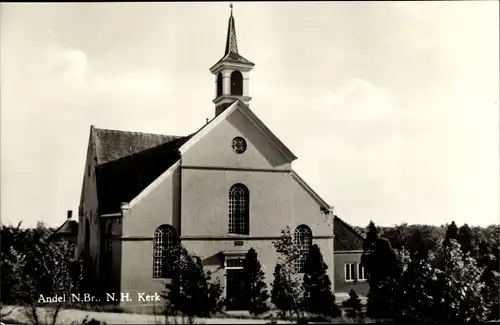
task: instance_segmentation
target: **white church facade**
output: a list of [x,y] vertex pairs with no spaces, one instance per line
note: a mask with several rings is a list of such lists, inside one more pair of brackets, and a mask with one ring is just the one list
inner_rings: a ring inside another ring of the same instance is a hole
[[[238,54],[234,18],[231,12],[224,56],[210,70],[216,79],[216,92],[214,102],[215,116],[198,130],[186,136],[154,134],[103,129],[91,127],[79,211],[77,254],[85,260],[85,274],[97,291],[112,293],[128,292],[133,297],[142,292],[161,292],[164,287],[164,277],[162,249],[180,242],[189,250],[201,257],[206,268],[213,272],[213,278],[220,278],[227,299],[237,300],[239,293],[237,287],[238,276],[241,271],[241,260],[251,247],[257,251],[268,285],[272,282],[277,255],[272,242],[280,237],[281,230],[289,225],[301,247],[302,263],[312,244],[317,244],[322,251],[331,281],[335,284],[334,247],[334,217],[332,209],[292,168],[292,162],[297,158],[249,108],[250,96],[249,92],[250,72],[255,65]],[[145,304],[136,300],[122,303],[133,308]],[[359,254],[359,245],[351,253]]]

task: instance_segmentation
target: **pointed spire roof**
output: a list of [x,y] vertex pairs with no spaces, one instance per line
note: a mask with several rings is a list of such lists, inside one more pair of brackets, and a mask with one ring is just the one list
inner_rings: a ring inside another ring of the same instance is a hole
[[234,5],[230,4],[231,12],[229,19],[227,32],[226,45],[224,55],[211,69],[211,70],[215,67],[224,62],[230,63],[234,63],[245,64],[250,66],[254,66],[254,63],[253,63],[241,56],[238,52],[237,40],[236,36],[235,21],[233,14],[233,6]]
[[231,53],[238,54],[237,41],[235,27],[235,23],[233,15],[233,6],[234,5],[230,4],[231,12],[228,25],[227,37],[226,42],[226,46],[224,56],[226,56]]

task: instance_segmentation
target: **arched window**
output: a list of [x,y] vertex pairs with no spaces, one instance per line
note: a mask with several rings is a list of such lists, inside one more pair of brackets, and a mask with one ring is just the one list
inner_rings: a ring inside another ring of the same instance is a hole
[[220,72],[217,77],[216,86],[217,88],[216,93],[216,97],[222,95],[223,81],[222,75]]
[[299,256],[294,262],[294,267],[297,272],[301,272],[303,268],[311,247],[312,245],[312,232],[308,226],[304,225],[299,225],[295,230],[294,236],[294,240],[298,250]]
[[249,192],[246,186],[242,184],[235,184],[230,188],[229,195],[229,233],[234,234],[242,234],[249,235]]
[[154,234],[153,261],[153,278],[163,278],[167,277],[166,270],[164,267],[169,249],[172,249],[177,243],[177,235],[175,230],[172,226],[168,225],[160,225],[156,230]]
[[242,73],[236,70],[231,73],[230,79],[231,81],[231,95],[236,95],[240,96],[243,95],[243,78]]

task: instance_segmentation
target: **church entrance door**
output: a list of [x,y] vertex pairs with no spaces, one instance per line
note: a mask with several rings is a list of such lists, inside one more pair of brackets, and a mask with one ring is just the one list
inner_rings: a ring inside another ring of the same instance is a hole
[[232,256],[227,258],[225,262],[226,276],[226,310],[247,310],[247,306],[245,304],[244,294],[244,290],[243,283],[244,285],[243,272],[243,264],[244,256]]
[[243,296],[244,293],[243,288],[243,269],[227,269],[226,272],[227,285],[226,288],[226,299],[227,303],[226,306],[227,310],[245,310],[247,309],[244,303]]

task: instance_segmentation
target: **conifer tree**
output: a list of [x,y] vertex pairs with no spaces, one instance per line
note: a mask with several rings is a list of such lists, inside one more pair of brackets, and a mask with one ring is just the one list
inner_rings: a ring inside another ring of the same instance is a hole
[[369,225],[367,226],[367,230],[365,239],[363,243],[363,248],[365,252],[368,252],[372,250],[373,246],[378,238],[378,230],[373,221],[370,221]]
[[340,316],[340,311],[335,302],[335,297],[331,290],[331,282],[326,271],[328,267],[324,262],[321,252],[318,246],[316,244],[312,246],[306,259],[304,267],[304,276],[303,280],[304,294],[303,304],[305,311],[313,314],[317,314],[327,316],[336,317]]
[[459,243],[464,254],[471,252],[473,248],[473,233],[469,226],[465,224],[458,230],[457,240]]
[[451,239],[457,240],[458,234],[458,228],[453,220],[452,222],[448,227],[446,231],[445,240],[444,238],[443,245],[445,246],[449,246],[450,244]]
[[293,297],[289,293],[288,283],[286,280],[285,275],[281,268],[283,268],[281,264],[276,264],[274,272],[274,279],[272,284],[271,301],[276,307],[278,309],[282,312],[283,316],[292,311],[293,309]]
[[369,276],[369,283],[370,287],[368,296],[367,309],[367,316],[378,319],[383,318],[389,318],[393,316],[393,305],[391,302],[391,292],[386,289],[386,284],[397,281],[397,277],[401,274],[397,257],[388,240],[384,238],[378,238],[374,246],[373,251],[368,255],[364,256],[364,264],[366,272]]
[[245,257],[243,264],[243,290],[245,297],[245,304],[251,314],[258,315],[268,311],[268,306],[266,302],[268,300],[269,296],[267,289],[267,285],[264,281],[264,273],[261,269],[261,265],[258,259],[257,252],[252,248],[250,248]]

